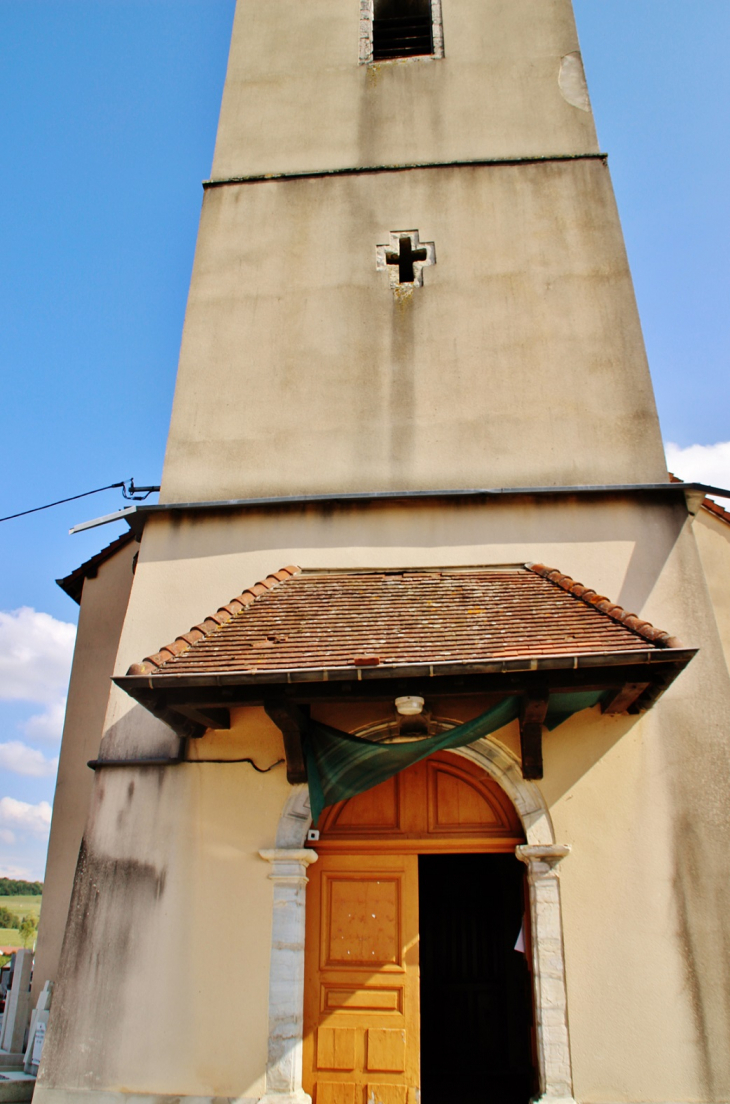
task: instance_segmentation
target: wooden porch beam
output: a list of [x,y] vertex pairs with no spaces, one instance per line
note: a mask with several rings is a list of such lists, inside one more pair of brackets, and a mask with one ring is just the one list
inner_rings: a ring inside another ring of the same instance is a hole
[[520,712],[520,731],[522,766],[523,777],[527,780],[538,780],[543,778],[542,738],[543,728],[549,701],[549,690],[545,687],[536,687],[523,693]]
[[306,723],[306,715],[303,709],[287,699],[284,695],[267,695],[264,700],[265,711],[282,733],[286,758],[287,781],[291,784],[307,782],[307,773],[302,744],[302,732]]
[[174,707],[176,711],[196,724],[201,725],[206,729],[226,730],[230,729],[230,712],[228,708],[205,705],[196,706],[185,704],[179,704]]
[[627,682],[620,686],[612,688],[602,706],[602,714],[614,714],[625,713],[637,700],[650,684],[646,682]]

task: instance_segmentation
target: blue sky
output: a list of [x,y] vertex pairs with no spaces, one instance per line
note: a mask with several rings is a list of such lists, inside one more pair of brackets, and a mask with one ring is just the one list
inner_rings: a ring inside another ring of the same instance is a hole
[[[153,484],[159,481],[204,180],[209,174],[234,6],[233,0],[0,0],[2,138],[0,307],[1,439],[4,472],[0,516],[125,478]],[[730,32],[728,0],[575,0],[575,10],[601,146],[608,151],[645,333],[665,439],[678,445],[670,460],[680,475],[730,484],[730,430],[727,423],[728,311],[730,71],[726,56]],[[121,506],[119,491],[0,525],[0,867],[42,877],[61,710],[77,608],[53,583],[125,528],[119,524],[69,538],[69,526]]]

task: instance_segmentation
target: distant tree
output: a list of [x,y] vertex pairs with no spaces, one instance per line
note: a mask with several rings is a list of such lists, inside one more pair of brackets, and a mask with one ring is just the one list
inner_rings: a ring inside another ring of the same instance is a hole
[[0,877],[0,896],[7,896],[28,895],[37,896],[42,895],[43,889],[43,882],[31,882],[23,880],[12,879],[5,877]]
[[19,917],[4,906],[0,906],[0,928],[9,929],[13,929],[18,927]]
[[38,918],[30,914],[24,916],[19,926],[19,934],[25,948],[27,948],[30,942],[34,942],[38,927]]

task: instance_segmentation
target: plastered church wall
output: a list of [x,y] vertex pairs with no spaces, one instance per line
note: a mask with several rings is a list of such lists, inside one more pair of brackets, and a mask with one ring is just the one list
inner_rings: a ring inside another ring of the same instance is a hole
[[[211,180],[240,182],[207,190],[189,299],[163,482],[163,499],[181,501],[327,492],[667,481],[664,458],[633,291],[607,168],[600,159],[569,0],[442,0],[444,56],[373,65],[360,64],[361,3],[240,0],[238,5]],[[424,287],[394,297],[385,272],[376,270],[376,250],[395,230],[418,229],[421,242],[434,242],[436,263],[424,269]]]
[[43,895],[42,918],[34,963],[33,992],[35,1002],[46,980],[55,980],[70,898],[73,877],[95,777],[86,764],[97,755],[101,740],[111,678],[133,579],[133,558],[140,547],[132,541],[98,567],[97,576],[84,579],[56,785]]
[[718,518],[706,509],[700,509],[695,519],[694,530],[706,580],[721,637],[726,662],[730,668],[730,590],[727,585],[730,574],[730,520]]
[[212,175],[216,179],[271,173],[329,171],[343,168],[597,152],[598,145],[578,53],[579,47],[570,0],[441,0],[445,57],[367,66],[359,63],[362,0],[319,0],[313,5],[290,0],[268,0],[264,10],[256,0],[238,0]]
[[[267,1045],[268,959],[271,936],[272,897],[268,866],[257,853],[271,842],[288,789],[282,767],[258,776],[248,764],[192,764],[177,768],[109,769],[97,780],[80,860],[58,986],[54,998],[54,1016],[63,1029],[48,1037],[37,1094],[40,1100],[103,1100],[142,1095],[259,1098],[263,1093]],[[197,754],[213,758],[249,755],[266,766],[283,756],[280,734],[260,709],[221,741],[203,740]]]
[[[181,501],[352,491],[667,482],[667,473],[633,291],[607,168],[600,160],[531,165],[417,170],[401,173],[262,183],[207,192],[186,321],[163,485],[165,499]],[[435,244],[437,263],[424,269],[424,286],[403,297],[393,296],[386,273],[376,270],[376,244],[388,241],[389,230],[411,227]]]
[[[719,970],[729,902],[721,870],[728,828],[724,796],[729,775],[725,714],[728,678],[688,519],[682,509],[618,500],[610,504],[472,508],[349,508],[327,519],[307,511],[262,516],[260,525],[245,525],[224,514],[209,523],[151,521],[145,536],[117,671],[249,584],[286,561],[313,566],[411,566],[544,560],[587,580],[702,650],[653,711],[640,718],[582,714],[546,737],[544,792],[559,840],[574,848],[561,867],[569,1010],[576,1100],[600,1104],[618,1101],[721,1100],[730,1083],[725,1040],[729,1026]],[[77,885],[68,945],[84,949],[67,955],[56,996],[69,1024],[44,1057],[38,1099],[72,1099],[85,1087],[101,1102],[109,1092],[258,1098],[264,1091],[272,887],[257,850],[274,846],[277,824],[288,790],[281,767],[259,776],[247,765],[203,765],[104,772],[98,777],[86,841],[95,876]],[[250,755],[266,767],[282,756],[278,732],[259,709],[238,713],[231,733],[211,734],[194,747],[198,758]],[[132,741],[155,755],[167,730],[115,689],[107,726],[110,755]],[[515,754],[519,743],[516,730],[497,736]],[[74,1037],[89,1041],[83,1055],[69,1044]],[[89,895],[88,884],[99,886],[98,900]]]

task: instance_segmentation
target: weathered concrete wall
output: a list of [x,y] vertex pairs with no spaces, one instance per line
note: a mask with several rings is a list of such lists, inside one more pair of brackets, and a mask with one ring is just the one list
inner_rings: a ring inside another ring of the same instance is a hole
[[[730,779],[727,721],[730,684],[691,529],[684,509],[646,501],[537,502],[519,504],[378,506],[334,510],[327,516],[304,510],[179,521],[149,520],[119,655],[118,671],[173,637],[249,584],[288,561],[308,566],[420,566],[542,560],[601,590],[701,651],[653,711],[640,719],[583,714],[546,737],[544,790],[560,842],[572,843],[573,854],[561,864],[570,1023],[577,1100],[591,1102],[723,1101],[730,1091],[724,941],[729,938],[730,892],[721,875],[730,835],[725,797]],[[99,773],[86,845],[88,875],[78,881],[66,955],[68,971],[59,988],[38,1101],[71,1100],[83,1084],[101,1104],[106,1091],[259,1097],[265,1068],[271,887],[257,849],[274,845],[276,825],[287,791],[281,766],[259,777],[246,765],[201,765]],[[253,710],[239,717],[232,734],[209,735],[196,749],[197,755],[249,754],[266,767],[282,754],[275,728]],[[115,689],[107,720],[109,755],[160,747],[161,725]],[[517,748],[517,731],[501,735],[510,750]],[[220,913],[211,936],[211,903]]]
[[673,626],[685,642],[700,646],[700,653],[652,711],[633,727],[623,718],[596,720],[595,735],[575,724],[548,738],[544,789],[560,841],[573,844],[574,854],[561,866],[570,1016],[576,1097],[580,1101],[653,1100],[727,1100],[730,1095],[728,960],[730,887],[721,872],[730,837],[727,790],[730,779],[730,732],[726,713],[729,687],[724,660],[689,519],[674,545],[645,605],[646,616]]
[[216,179],[258,174],[326,170],[349,167],[591,152],[597,150],[595,131],[585,92],[565,71],[576,66],[577,41],[570,0],[442,0],[445,58],[437,60],[417,58],[368,66],[359,64],[360,0],[266,0],[244,0],[238,3],[212,176]]
[[694,523],[694,532],[724,651],[726,662],[730,666],[730,523],[701,508],[697,513]]
[[35,958],[33,984],[34,1002],[47,979],[55,980],[77,859],[92,791],[93,774],[86,764],[97,755],[102,736],[111,678],[133,579],[132,561],[140,546],[133,541],[99,566],[97,576],[84,581],[53,807],[53,813],[44,885],[42,914]]
[[[238,4],[213,169],[213,179],[261,179],[207,191],[185,325],[162,494],[169,501],[343,491],[665,481],[664,461],[631,283],[607,170],[602,161],[549,159],[596,156],[597,146],[569,0],[443,0],[444,57],[359,64],[360,1],[243,0]],[[413,294],[393,294],[386,273],[375,269],[375,251],[394,230],[418,229],[421,241],[435,242],[436,261]],[[260,177],[304,173],[324,175],[274,180]]]
[[[592,484],[667,481],[665,462],[629,270],[607,169],[600,160],[543,164],[414,170],[400,173],[267,182],[207,192],[189,301],[162,489],[163,500],[186,501],[319,492]],[[388,242],[389,230],[417,227],[422,241],[435,242],[437,263],[424,269],[424,285],[404,297],[393,294],[387,273],[376,270],[376,245]]]
[[[38,1100],[44,1100],[51,1085],[76,1100],[106,1092],[257,1098],[262,1095],[268,1033],[267,998],[271,913],[270,866],[258,857],[258,849],[270,845],[288,788],[282,766],[260,775],[245,763],[226,765],[201,762],[173,768],[108,769],[97,773],[87,831],[79,863],[60,974],[53,1007],[54,1027],[44,1049]],[[278,730],[260,709],[243,711],[240,723],[220,741],[213,733],[195,746],[200,759],[250,756],[266,767],[284,755]]]

